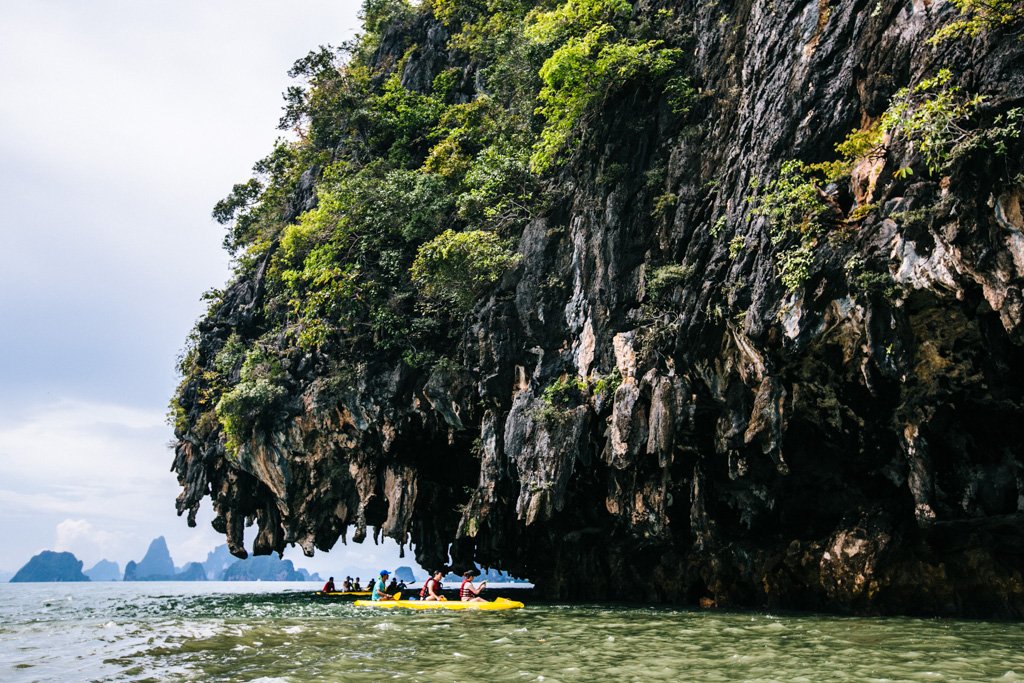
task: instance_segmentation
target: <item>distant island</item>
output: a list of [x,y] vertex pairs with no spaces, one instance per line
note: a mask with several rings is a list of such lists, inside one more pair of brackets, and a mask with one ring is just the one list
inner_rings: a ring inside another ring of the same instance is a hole
[[401,566],[397,568],[396,567],[394,575],[396,580],[410,584],[416,581],[412,568],[405,566]]
[[144,557],[137,563],[132,561],[125,566],[124,581],[205,581],[210,580],[243,581],[255,580],[264,581],[321,581],[319,574],[311,574],[305,569],[296,569],[290,560],[284,560],[274,555],[253,557],[241,560],[229,554],[226,544],[222,544],[209,553],[205,562],[190,562],[177,571],[165,540],[162,536],[152,541]]
[[93,566],[93,567],[85,571],[85,575],[89,577],[91,581],[97,582],[112,581],[120,581],[122,577],[121,571],[118,563],[103,559]]
[[206,560],[203,564],[204,570],[206,575],[209,580],[222,580],[224,572],[232,565],[240,560],[231,555],[226,544],[221,544],[208,554]]
[[282,559],[276,555],[253,557],[241,560],[231,555],[226,544],[219,545],[208,554],[205,562],[189,562],[180,568],[175,565],[164,537],[153,539],[141,561],[128,561],[122,574],[118,563],[105,559],[101,560],[88,570],[82,572],[83,562],[70,552],[43,551],[34,557],[13,576],[9,574],[0,580],[10,578],[10,582],[79,582],[88,581],[99,582],[122,581],[130,582],[153,581],[323,581],[319,574],[295,567],[292,561]]
[[198,576],[195,571],[191,571],[187,576],[177,573],[164,537],[160,536],[152,541],[143,559],[138,562],[130,561],[126,565],[124,575],[124,581],[147,581],[206,580],[205,572]]
[[10,582],[87,582],[91,579],[82,572],[83,562],[79,560],[70,552],[57,552],[45,550],[35,556],[11,578]]
[[[300,581],[311,580],[308,572],[296,570],[290,560],[284,560],[272,555],[267,556],[254,556],[235,562],[224,572],[223,580],[228,581]],[[318,575],[315,580],[320,580]]]

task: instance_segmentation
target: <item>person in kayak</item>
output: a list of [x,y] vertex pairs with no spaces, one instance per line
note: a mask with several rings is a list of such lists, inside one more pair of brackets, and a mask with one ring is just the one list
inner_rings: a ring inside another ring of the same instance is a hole
[[386,591],[386,588],[389,575],[388,570],[381,570],[380,575],[377,581],[373,582],[371,597],[372,601],[380,601],[393,599],[391,594]]
[[399,586],[396,578],[392,577],[390,582],[387,588],[388,593],[394,594],[394,593],[400,591]]
[[354,584],[352,587],[353,592],[354,591],[360,591],[362,590],[361,586],[360,577],[356,577]]
[[443,576],[443,572],[437,569],[426,581],[420,592],[420,599],[426,601],[444,601],[447,599],[441,594],[442,588],[441,580]]
[[486,600],[478,595],[485,587],[487,582],[483,581],[479,586],[474,586],[472,579],[480,574],[474,569],[470,569],[463,574],[463,580],[460,586],[459,593],[461,601],[478,602],[486,602]]
[[343,580],[342,587],[342,591],[347,592],[351,591],[351,577],[347,577]]
[[322,593],[327,593],[336,592],[336,589],[333,576],[332,575],[322,589]]

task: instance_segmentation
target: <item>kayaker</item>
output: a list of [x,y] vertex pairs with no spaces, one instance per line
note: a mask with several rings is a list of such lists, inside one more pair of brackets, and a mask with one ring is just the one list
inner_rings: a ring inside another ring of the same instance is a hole
[[362,590],[361,585],[360,578],[356,577],[352,590],[357,592]]
[[392,595],[386,591],[386,587],[389,575],[388,570],[381,570],[379,578],[377,581],[373,582],[373,586],[371,594],[372,601],[392,600]]
[[459,593],[461,601],[480,602],[486,602],[486,600],[478,595],[485,587],[487,582],[483,581],[479,586],[474,586],[472,579],[480,574],[474,569],[470,569],[463,574],[463,580],[460,586]]
[[426,581],[420,593],[420,599],[426,601],[444,601],[447,599],[441,594],[442,588],[441,580],[443,576],[443,572],[437,569]]
[[321,593],[327,593],[336,592],[336,591],[333,575],[324,586]]
[[394,593],[399,591],[398,581],[392,577],[387,589],[388,593],[394,594]]
[[343,592],[347,592],[351,591],[351,577],[347,577],[343,580],[342,587]]

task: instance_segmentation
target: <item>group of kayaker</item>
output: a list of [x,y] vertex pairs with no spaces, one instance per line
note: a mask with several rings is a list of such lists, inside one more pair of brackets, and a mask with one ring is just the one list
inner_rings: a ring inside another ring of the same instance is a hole
[[[390,600],[407,588],[406,584],[393,578],[388,582],[390,575],[389,570],[381,570],[377,579],[370,581],[365,589],[371,592],[372,601]],[[472,579],[480,574],[477,570],[471,569],[462,574],[463,580],[458,591],[460,602],[487,602],[479,595],[486,587],[487,582],[483,581],[477,586]],[[442,580],[445,570],[439,569],[430,574],[420,591],[419,599],[425,601],[445,601],[448,599],[442,595]],[[353,581],[351,577],[346,577],[342,583],[342,592],[360,591],[360,581],[358,577]],[[333,593],[337,591],[333,576],[332,575],[322,589],[322,593]]]
[[[486,602],[479,594],[486,588],[486,580],[477,585],[473,584],[473,578],[480,574],[474,569],[470,569],[463,574],[463,580],[459,590],[460,601]],[[442,595],[442,579],[444,574],[443,570],[435,570],[427,579],[420,592],[419,600],[430,601],[445,601],[448,599]],[[395,599],[396,590],[400,592],[400,588],[396,589],[396,584],[393,579],[391,585],[387,585],[387,581],[390,574],[388,570],[382,570],[377,581],[373,582],[371,596],[372,601],[390,600]]]
[[[459,596],[461,601],[485,602],[480,595],[486,585],[486,581],[481,582],[478,586],[473,583],[472,579],[480,574],[474,569],[470,569],[463,574],[463,580],[459,590]],[[420,593],[420,599],[427,601],[443,601],[447,599],[441,594],[442,588],[441,580],[443,576],[443,570],[435,570],[425,583]]]
[[[355,591],[362,591],[359,577],[357,577],[353,580],[351,576],[347,576],[342,582],[341,590],[344,592]],[[330,577],[329,582],[323,587],[323,592],[333,592],[336,590],[334,582],[334,577]]]
[[[348,576],[342,581],[342,586],[341,590],[344,592],[357,591],[362,591],[359,576],[353,581],[352,577]],[[332,575],[322,589],[323,594],[337,591],[333,576]]]

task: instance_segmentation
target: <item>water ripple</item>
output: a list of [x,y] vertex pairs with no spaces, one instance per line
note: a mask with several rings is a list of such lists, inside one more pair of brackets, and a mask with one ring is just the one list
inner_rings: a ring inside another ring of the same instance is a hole
[[780,615],[598,606],[531,606],[522,611],[498,613],[444,612],[379,612],[312,598],[309,585],[233,584],[186,584],[2,585],[0,593],[0,680],[191,681],[255,682],[332,681],[588,681],[975,681],[1024,682],[1024,624],[922,619],[860,619],[813,615]]

